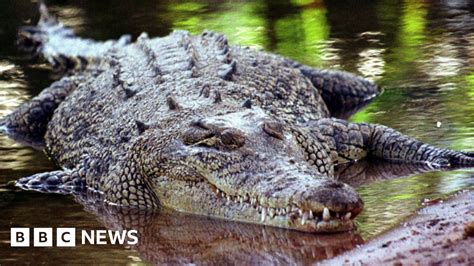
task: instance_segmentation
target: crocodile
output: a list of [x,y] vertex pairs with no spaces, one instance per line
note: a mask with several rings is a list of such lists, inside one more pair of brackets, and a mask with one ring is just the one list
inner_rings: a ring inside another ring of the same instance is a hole
[[61,169],[18,179],[15,184],[24,189],[48,192],[69,193],[84,189],[98,192],[106,203],[124,208],[155,209],[162,207],[193,214],[317,233],[348,231],[354,229],[354,219],[363,209],[363,201],[352,187],[334,178],[334,165],[370,157],[393,161],[427,164],[433,168],[474,166],[474,153],[438,148],[418,141],[395,130],[379,124],[353,123],[337,116],[343,110],[350,113],[371,101],[382,90],[373,82],[345,71],[317,69],[265,51],[230,44],[224,35],[210,31],[198,35],[176,30],[167,36],[150,38],[145,32],[135,40],[126,34],[117,40],[97,41],[76,36],[71,28],[65,26],[40,2],[40,19],[37,24],[19,29],[18,40],[20,47],[47,60],[60,78],[31,100],[0,120],[1,131],[12,138],[40,147]]

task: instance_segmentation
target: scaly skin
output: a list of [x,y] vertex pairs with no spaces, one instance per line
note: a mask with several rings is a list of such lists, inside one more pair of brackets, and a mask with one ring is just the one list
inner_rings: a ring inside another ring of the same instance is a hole
[[363,209],[362,200],[351,187],[333,179],[333,166],[337,163],[360,159],[370,155],[386,159],[429,163],[435,166],[474,165],[472,154],[439,149],[416,141],[384,126],[350,123],[330,116],[351,103],[364,104],[377,94],[377,88],[373,83],[345,72],[315,70],[275,55],[236,46],[230,46],[223,35],[207,31],[196,37],[180,30],[165,37],[151,39],[144,33],[134,43],[126,44],[122,41],[95,42],[78,38],[49,15],[45,7],[41,5],[42,18],[37,27],[28,27],[20,32],[20,43],[41,54],[68,75],[2,120],[2,129],[7,135],[27,141],[44,139],[46,152],[63,170],[20,179],[16,184],[26,189],[63,192],[87,187],[104,193],[106,203],[133,208],[155,208],[161,205],[175,210],[238,221],[262,224],[311,232],[334,232],[352,230],[354,217]]

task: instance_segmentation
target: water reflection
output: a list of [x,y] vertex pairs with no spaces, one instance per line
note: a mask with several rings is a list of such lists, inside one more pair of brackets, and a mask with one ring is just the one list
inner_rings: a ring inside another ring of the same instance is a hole
[[339,165],[336,169],[336,178],[355,187],[364,200],[364,210],[357,218],[358,230],[366,240],[387,230],[391,224],[402,221],[421,205],[424,199],[438,198],[466,188],[474,188],[474,172],[467,170],[435,169],[423,164],[403,164],[371,159],[343,165]]
[[449,170],[451,169],[434,169],[426,164],[406,163],[402,163],[386,161],[374,158],[371,158],[363,160],[344,164],[340,164],[335,167],[335,179],[346,183],[355,188],[370,184],[371,183],[376,181],[389,180],[403,177],[407,177],[422,173]]
[[0,117],[7,115],[10,111],[21,103],[29,99],[26,88],[26,82],[24,82],[24,74],[20,67],[7,61],[0,61]]
[[52,9],[51,12],[53,12],[59,16],[62,17],[66,17],[68,18],[65,22],[64,20],[64,25],[75,29],[80,32],[81,31],[81,27],[85,24],[83,11],[82,9],[71,6],[64,6],[59,9],[55,10],[56,9]]
[[369,48],[359,53],[360,58],[359,61],[359,65],[358,70],[362,75],[368,79],[375,81],[381,78],[385,70],[384,71],[385,64],[384,60],[382,56],[386,49],[377,49]]
[[79,230],[100,230],[106,228],[97,219],[94,215],[83,210],[83,206],[77,203],[69,197],[62,195],[57,195],[37,193],[30,193],[22,191],[0,188],[0,207],[2,210],[2,215],[0,219],[0,263],[3,265],[16,265],[28,262],[35,264],[50,264],[53,262],[58,265],[73,264],[90,264],[111,265],[122,264],[135,261],[131,258],[136,258],[140,255],[129,247],[118,245],[80,245],[80,241],[75,248],[10,248],[10,227],[73,227]]
[[264,35],[265,25],[265,21],[259,16],[260,10],[263,8],[261,3],[251,3],[239,2],[220,5],[216,11],[211,13],[205,12],[207,5],[195,3],[182,3],[170,6],[171,11],[175,11],[180,17],[172,23],[174,29],[184,29],[196,34],[207,28],[224,33],[228,36],[231,41],[239,40],[242,45],[248,45],[257,48],[262,48],[266,47],[268,42]]
[[[385,88],[385,93],[366,108],[353,116],[352,121],[384,124],[435,145],[462,150],[472,150],[474,145],[474,6],[471,1],[443,1],[390,0],[334,1],[313,0],[228,2],[212,1],[105,1],[47,1],[64,23],[73,27],[82,36],[103,40],[129,33],[136,37],[143,31],[149,32],[150,36],[165,35],[174,29],[184,29],[196,33],[209,29],[227,34],[231,43],[266,49],[317,67],[327,67],[351,71],[375,80]],[[341,252],[360,240],[357,235],[333,240],[311,236],[295,237],[296,233],[185,216],[163,212],[143,235],[158,231],[164,233],[155,239],[149,239],[151,252],[143,245],[138,254],[125,247],[107,247],[107,253],[95,247],[88,247],[70,255],[91,261],[99,257],[108,262],[132,262],[142,255],[151,261],[161,260],[150,253],[156,252],[162,254],[169,248],[175,259],[188,254],[197,261],[206,259],[217,260],[217,254],[269,261],[269,254],[284,263],[306,258],[310,261]],[[423,199],[440,197],[463,188],[473,188],[473,170],[460,170],[448,172],[426,172],[418,167],[406,167],[362,162],[351,166],[350,171],[341,166],[339,178],[355,186],[365,201],[365,209],[358,219],[360,237],[367,239],[387,230],[409,215],[413,214]],[[0,118],[51,83],[50,74],[42,61],[32,60],[17,51],[14,45],[16,29],[27,21],[35,22],[38,16],[33,4],[27,0],[0,0],[0,35],[4,41],[0,45]],[[60,221],[73,217],[68,225],[81,224],[96,229],[100,226],[92,215],[82,211],[82,206],[67,198],[4,190],[0,188],[0,205],[5,208],[0,223],[0,233],[6,234],[12,222],[21,227],[30,225],[53,226],[50,216]],[[54,169],[54,165],[41,153],[0,136],[0,183],[4,184],[19,177]],[[122,221],[93,208],[90,212],[114,225],[127,226]],[[181,239],[181,245],[189,245],[188,253],[179,255],[173,237]],[[4,254],[0,257],[9,259],[28,258],[29,255],[17,253]],[[206,224],[215,226],[217,234],[208,236],[203,233]],[[194,226],[202,228],[197,239],[189,238]],[[66,254],[52,250],[47,255],[59,259]],[[249,241],[252,234],[258,236],[256,240],[260,244],[252,246]],[[311,244],[301,252],[302,243],[301,239]],[[251,246],[259,256],[250,257]],[[265,239],[272,239],[267,248],[263,243]],[[229,236],[229,240],[218,239],[218,235]],[[247,240],[242,242],[236,237],[240,234]],[[231,246],[239,249],[240,253],[230,251]],[[210,247],[221,247],[214,254]],[[183,225],[181,233],[172,231]],[[278,241],[293,239],[286,243]],[[195,250],[191,245],[195,239]]]
[[424,66],[425,72],[431,79],[436,80],[442,78],[457,76],[463,65],[463,60],[460,58],[456,58],[457,54],[456,47],[449,43],[449,39],[446,40],[436,45],[432,48],[436,51],[434,56],[426,61]]
[[157,264],[185,264],[189,263],[221,265],[238,262],[245,264],[306,264],[333,257],[358,245],[363,243],[362,238],[356,233],[346,233],[335,235],[315,235],[294,231],[248,224],[232,222],[192,215],[188,215],[164,209],[157,213],[141,211],[134,209],[121,209],[110,206],[105,206],[93,196],[92,199],[86,195],[80,195],[75,199],[85,206],[85,210],[98,217],[107,228],[115,230],[138,230],[139,244],[133,247],[140,255],[141,259]]

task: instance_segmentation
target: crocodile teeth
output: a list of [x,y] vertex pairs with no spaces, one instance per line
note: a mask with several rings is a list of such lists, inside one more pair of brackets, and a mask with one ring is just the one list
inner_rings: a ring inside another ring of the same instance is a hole
[[313,219],[314,217],[312,210],[309,210],[309,219]]
[[266,208],[262,208],[261,217],[261,222],[264,222],[266,217]]
[[306,212],[305,212],[302,217],[301,221],[301,225],[304,225],[305,224],[307,219],[308,219],[308,215],[310,215]]
[[344,221],[345,220],[349,220],[350,219],[352,214],[350,213],[352,212],[349,212],[347,213],[343,216]]
[[329,221],[330,219],[330,213],[328,208],[326,206],[323,211],[323,220],[325,221]]
[[275,209],[273,208],[269,208],[269,214],[270,218],[274,218],[275,216]]
[[250,201],[252,205],[254,205],[256,201],[255,198],[251,198]]
[[243,197],[239,197],[240,204],[243,204],[244,200]]

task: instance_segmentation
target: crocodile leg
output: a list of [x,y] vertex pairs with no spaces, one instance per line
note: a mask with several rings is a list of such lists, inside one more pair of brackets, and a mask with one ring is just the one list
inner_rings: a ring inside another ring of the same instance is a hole
[[159,200],[153,190],[151,182],[146,174],[141,171],[141,168],[139,163],[135,161],[133,154],[127,157],[125,162],[121,163],[115,167],[110,175],[101,186],[101,191],[105,191],[105,201],[109,204],[125,207],[129,207],[143,209],[153,209],[159,207]]
[[42,56],[51,63],[56,72],[63,73],[74,71],[83,71],[87,69],[98,69],[105,53],[112,49],[125,46],[130,42],[131,38],[128,34],[123,36],[118,40],[112,40],[101,42],[88,39],[84,39],[76,36],[71,28],[66,27],[56,19],[56,17],[50,14],[43,1],[39,1],[39,9],[41,17],[36,26],[27,26],[23,27],[19,30],[17,43],[22,49]]
[[439,148],[423,143],[385,126],[376,124],[358,123],[352,123],[339,119],[323,119],[315,123],[312,134],[329,147],[334,162],[338,163],[346,161],[357,160],[369,156],[395,161],[399,161],[419,163],[426,163],[435,168],[474,166],[474,153],[459,152],[447,149]]
[[[128,44],[127,36],[118,41],[95,42],[91,40],[78,38],[74,34],[71,29],[67,28],[57,21],[55,17],[50,14],[42,1],[40,1],[39,6],[41,17],[37,26],[32,26],[24,27],[19,31],[18,38],[18,42],[23,48],[32,52],[39,53],[52,63],[53,67],[60,71],[87,70],[92,71],[99,70],[99,62],[91,63],[97,58],[103,58],[105,53],[111,49]],[[42,148],[42,141],[48,123],[57,107],[76,87],[83,79],[86,74],[82,75],[76,75],[62,78],[43,91],[29,102],[22,105],[11,114],[4,118],[0,119],[0,130],[18,141],[23,142],[35,147]]]
[[33,190],[43,192],[70,193],[70,192],[79,191],[85,188],[85,183],[80,171],[68,171],[59,170],[55,171],[36,174],[28,177],[21,178],[15,182],[15,185],[21,188],[27,190]]
[[80,76],[75,76],[73,77],[65,77],[60,80],[53,83],[30,101],[22,104],[12,113],[3,118],[0,119],[0,131],[21,142],[27,143],[32,146],[42,146],[43,138],[46,131],[47,125],[57,107],[76,87],[80,80]]
[[306,76],[310,79],[315,88],[320,92],[323,99],[328,107],[332,117],[343,118],[345,119],[367,104],[376,96],[380,93],[380,89],[372,82],[350,73],[342,71],[316,69],[290,60],[286,60],[286,65],[297,68]]

